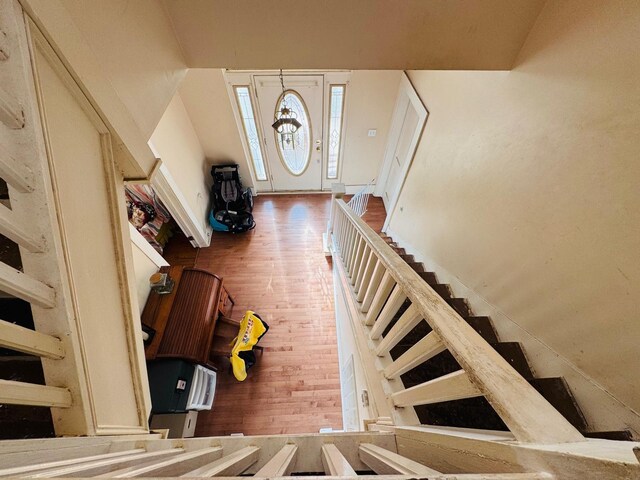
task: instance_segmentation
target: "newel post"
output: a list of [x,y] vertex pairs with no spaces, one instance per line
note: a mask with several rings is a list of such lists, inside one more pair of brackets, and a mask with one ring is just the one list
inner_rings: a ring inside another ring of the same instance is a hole
[[332,199],[331,201],[329,218],[327,224],[327,229],[323,236],[323,249],[326,256],[331,256],[331,236],[333,229],[337,207],[336,206],[336,199],[342,199],[346,192],[345,184],[341,183],[333,183],[331,189]]

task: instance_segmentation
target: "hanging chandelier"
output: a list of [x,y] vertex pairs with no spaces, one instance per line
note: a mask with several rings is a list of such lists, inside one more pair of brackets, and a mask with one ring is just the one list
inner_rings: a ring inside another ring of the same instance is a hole
[[296,112],[289,108],[286,101],[286,91],[284,86],[282,70],[281,68],[279,76],[282,89],[281,102],[281,108],[275,113],[275,120],[272,126],[276,131],[280,137],[280,140],[283,146],[292,146],[295,132],[303,125],[297,120],[297,116]]

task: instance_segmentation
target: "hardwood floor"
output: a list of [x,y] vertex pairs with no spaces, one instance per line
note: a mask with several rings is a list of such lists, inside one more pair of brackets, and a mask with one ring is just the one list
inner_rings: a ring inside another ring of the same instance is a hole
[[[247,435],[306,433],[317,432],[324,427],[342,429],[342,418],[331,262],[322,252],[322,233],[326,227],[330,205],[330,195],[261,195],[256,198],[254,213],[257,226],[253,231],[236,235],[214,233],[210,248],[192,249],[184,237],[173,238],[164,252],[170,264],[196,265],[220,275],[236,303],[232,316],[239,319],[247,309],[255,310],[270,325],[270,330],[261,341],[264,351],[244,382],[238,382],[224,367],[219,371],[217,391],[213,410],[199,413],[196,436],[228,435],[235,432]],[[381,199],[371,197],[369,210],[364,218],[375,229],[379,231],[385,216]]]
[[219,372],[214,408],[209,412],[199,412],[196,436],[225,435],[242,432],[246,435],[317,432],[322,427],[342,428],[340,389],[331,264],[322,252],[322,233],[326,227],[330,203],[330,195],[302,195],[272,196],[260,195],[256,200],[253,214],[258,225],[253,231],[236,235],[214,233],[210,247],[196,250],[185,244],[167,246],[166,257],[171,264],[194,264],[220,275],[236,303],[232,316],[239,319],[248,308],[259,313],[271,328],[261,341],[264,351],[244,382],[239,382],[225,370]]

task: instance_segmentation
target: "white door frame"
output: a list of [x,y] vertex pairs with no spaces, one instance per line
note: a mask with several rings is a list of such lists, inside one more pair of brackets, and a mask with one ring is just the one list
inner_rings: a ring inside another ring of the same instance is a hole
[[383,161],[381,165],[374,193],[377,196],[383,196],[386,183],[391,167],[393,158],[402,130],[404,114],[401,100],[406,96],[418,115],[418,122],[412,137],[409,149],[409,160],[404,163],[398,183],[395,190],[390,197],[386,219],[382,230],[386,231],[391,218],[394,212],[408,173],[413,161],[417,147],[429,114],[410,81],[405,72],[403,72],[400,83],[388,138]]
[[[241,71],[223,70],[223,74],[232,109],[249,169],[250,174],[254,187],[253,194],[274,192],[269,164],[266,155],[265,133],[262,127],[260,108],[253,79],[254,75],[278,75],[280,70]],[[286,75],[324,75],[322,119],[323,125],[322,179],[320,192],[325,191],[330,191],[332,183],[341,183],[346,128],[348,117],[347,113],[349,94],[349,86],[351,74],[351,70],[285,70]],[[257,129],[262,140],[261,145],[267,176],[267,181],[257,182],[249,148],[245,136],[241,117],[235,96],[234,86],[248,86],[256,119]],[[346,85],[343,113],[340,151],[338,163],[338,177],[334,179],[327,178],[328,135],[323,133],[328,131],[329,89],[331,85]]]

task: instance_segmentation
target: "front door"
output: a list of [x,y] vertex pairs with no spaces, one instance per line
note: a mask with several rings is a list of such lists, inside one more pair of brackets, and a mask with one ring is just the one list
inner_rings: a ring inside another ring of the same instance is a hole
[[[285,92],[283,93],[278,75],[255,75],[254,79],[261,119],[267,158],[274,191],[304,191],[321,190],[322,186],[323,75],[284,75]],[[302,125],[292,137],[281,138],[272,127],[276,111],[281,108],[283,99]]]

